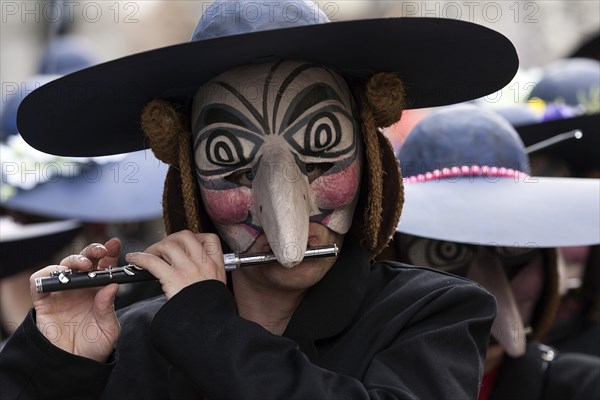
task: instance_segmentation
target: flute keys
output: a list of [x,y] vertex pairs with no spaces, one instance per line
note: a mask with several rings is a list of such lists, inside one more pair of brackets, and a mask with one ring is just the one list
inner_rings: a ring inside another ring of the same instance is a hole
[[60,283],[66,284],[70,282],[71,280],[70,276],[72,272],[70,269],[62,269],[64,270],[53,271],[50,273],[50,277],[57,277]]
[[123,271],[126,275],[133,276],[136,274],[134,272],[125,267],[124,269],[123,267]]
[[66,284],[70,282],[71,280],[70,276],[67,275],[63,272],[62,272],[58,275],[58,279],[62,284]]
[[62,274],[69,274],[73,272],[69,269],[67,268],[65,269],[53,271],[50,272],[50,277],[57,277],[61,275]]

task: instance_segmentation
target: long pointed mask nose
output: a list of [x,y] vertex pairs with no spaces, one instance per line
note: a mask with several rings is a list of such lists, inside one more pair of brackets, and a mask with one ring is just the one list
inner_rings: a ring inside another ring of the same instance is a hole
[[523,321],[508,280],[501,264],[495,257],[486,250],[480,250],[471,266],[467,275],[467,278],[477,282],[491,292],[496,298],[498,311],[491,334],[499,343],[509,356],[514,357],[519,357],[525,354],[526,346],[526,340]]
[[308,190],[309,186],[308,178],[301,170],[292,153],[274,148],[264,153],[252,184],[253,188],[255,211],[273,252],[281,265],[290,268],[301,262],[307,247],[310,211]]

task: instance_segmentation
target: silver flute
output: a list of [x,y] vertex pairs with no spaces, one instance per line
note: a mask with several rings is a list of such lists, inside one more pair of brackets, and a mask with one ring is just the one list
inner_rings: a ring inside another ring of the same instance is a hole
[[[146,270],[133,264],[123,266],[114,268],[110,266],[105,269],[97,269],[84,272],[74,272],[69,269],[54,271],[47,277],[39,277],[35,279],[36,293],[45,293],[93,287],[105,286],[111,283],[130,283],[156,280],[156,278]],[[228,253],[224,255],[225,271],[232,271],[242,267],[272,263],[277,261],[276,255],[269,253],[242,254]],[[306,250],[304,258],[336,257],[339,251],[337,245],[333,244]]]

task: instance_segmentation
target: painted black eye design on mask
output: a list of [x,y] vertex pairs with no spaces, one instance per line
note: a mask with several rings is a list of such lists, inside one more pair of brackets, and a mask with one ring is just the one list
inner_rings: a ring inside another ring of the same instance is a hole
[[[279,107],[281,99],[277,97],[274,108],[274,116],[278,112],[282,114],[281,123],[276,131],[281,133],[297,153],[307,157],[334,158],[349,154],[356,150],[355,137],[356,126],[352,112],[348,105],[347,95],[342,87],[334,83],[335,78],[329,83],[323,82],[311,84],[297,91],[292,91],[293,97],[287,108]],[[307,69],[314,68],[307,64],[292,72],[280,90],[284,90],[293,79]]]
[[[327,68],[311,63],[298,64],[290,72],[280,73],[279,68],[286,63],[282,61],[272,65],[264,78],[262,102],[247,97],[244,90],[226,79],[213,81],[197,97],[200,105],[194,126],[194,150],[197,173],[204,178],[229,175],[251,167],[266,140],[278,140],[272,136],[281,136],[292,148],[301,170],[308,174],[307,164],[321,164],[319,170],[324,171],[324,164],[330,165],[344,157],[349,158],[357,155],[358,124],[355,120],[352,98],[348,89],[342,78]],[[233,179],[249,186],[250,180],[237,179]],[[215,98],[214,93],[222,93],[220,98]],[[319,76],[321,81],[315,82],[314,76]],[[309,74],[310,79],[305,78],[303,74]]]
[[336,116],[330,112],[323,112],[314,116],[307,125],[304,137],[304,153],[308,155],[316,155],[335,147],[341,140],[341,129],[340,124]]
[[428,260],[432,267],[446,271],[450,271],[467,266],[471,262],[473,255],[469,247],[465,245],[458,243],[446,241],[430,241],[428,244],[428,250],[427,252]]
[[211,132],[207,140],[206,147],[207,160],[215,165],[231,167],[241,166],[248,162],[245,157],[240,138],[225,130],[216,130]]
[[194,149],[195,155],[200,151],[203,156],[202,161],[196,160],[197,172],[204,176],[212,176],[227,173],[239,168],[243,168],[251,162],[263,141],[256,132],[260,129],[244,113],[226,104],[211,104],[203,108],[197,119],[196,125],[199,133],[195,140]]
[[312,114],[306,116],[293,125],[284,135],[289,144],[300,154],[308,157],[331,158],[339,157],[347,154],[351,154],[355,149],[356,144],[353,133],[348,144],[348,139],[342,144],[343,126],[353,128],[353,123],[351,117],[339,107],[333,105],[329,105]]
[[410,263],[417,266],[424,266],[460,275],[466,274],[466,268],[472,262],[474,255],[472,246],[448,241],[434,240],[419,238],[415,238],[408,246],[406,250],[406,255]]
[[201,165],[197,165],[198,172],[206,176],[216,175],[225,173],[242,168],[250,164],[263,141],[257,136],[249,133],[230,128],[217,128],[206,132],[198,139],[196,152],[198,148],[205,154],[206,162]]

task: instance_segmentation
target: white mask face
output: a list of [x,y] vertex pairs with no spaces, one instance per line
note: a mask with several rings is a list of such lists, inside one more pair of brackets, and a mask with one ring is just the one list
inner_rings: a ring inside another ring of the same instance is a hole
[[290,267],[300,262],[307,245],[309,222],[317,222],[340,234],[344,234],[349,230],[357,200],[362,166],[358,125],[353,115],[353,100],[345,81],[333,71],[315,64],[285,61],[276,63],[244,66],[220,75],[201,87],[194,98],[192,123],[196,172],[205,208],[227,244],[236,251],[242,252],[248,249],[260,234],[265,234],[273,251],[282,265]]

